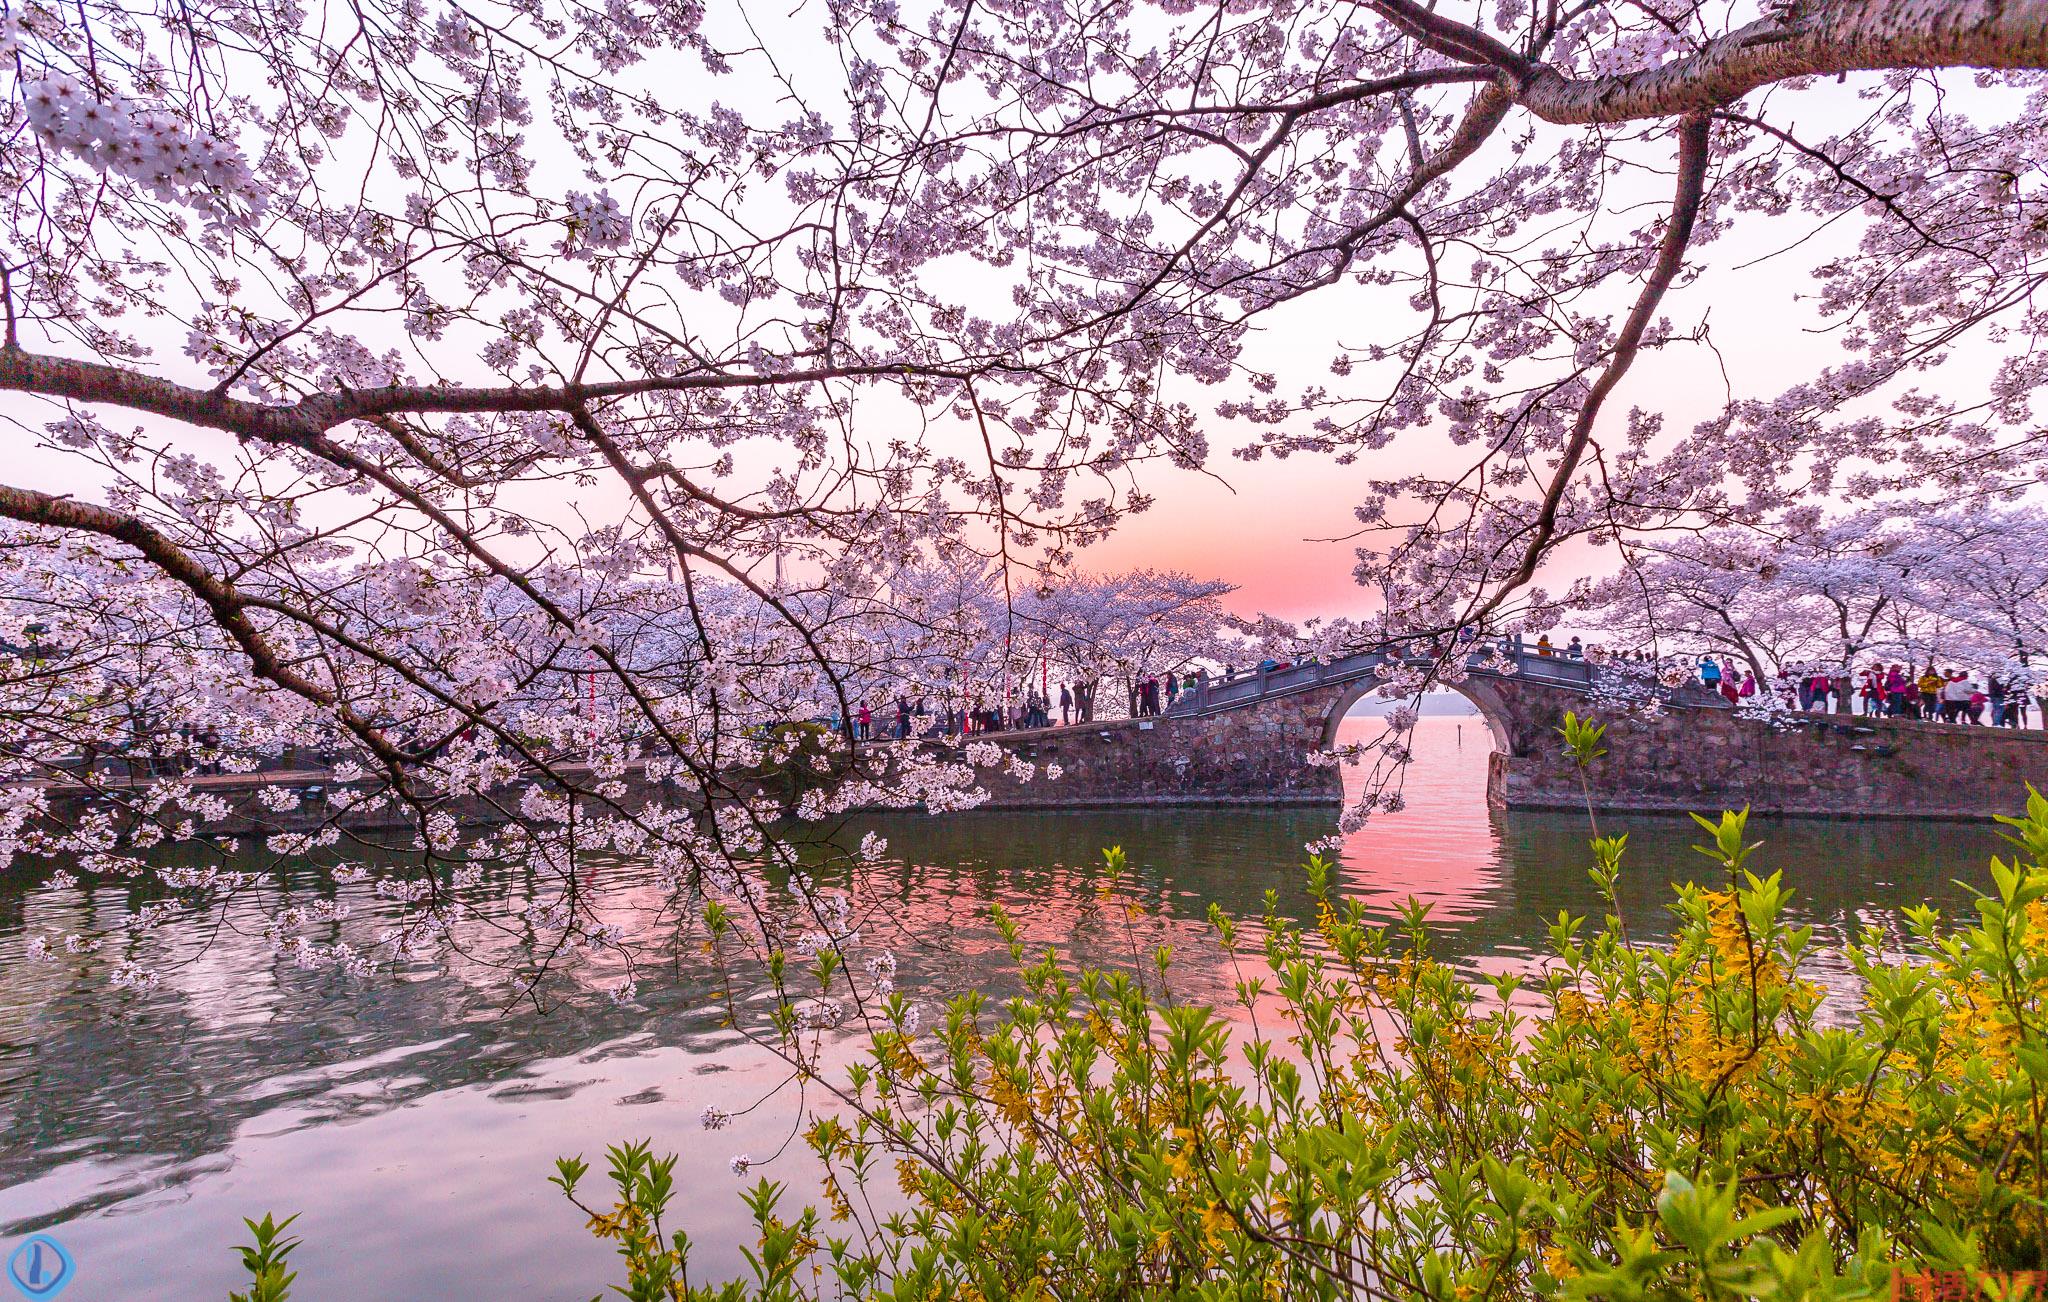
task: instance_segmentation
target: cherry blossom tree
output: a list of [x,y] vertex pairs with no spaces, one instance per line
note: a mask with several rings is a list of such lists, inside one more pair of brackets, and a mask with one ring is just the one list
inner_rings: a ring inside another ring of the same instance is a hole
[[1645,645],[1668,654],[1730,653],[1744,658],[1762,679],[1775,671],[1845,673],[1875,658],[1920,664],[1970,665],[1999,675],[2002,682],[2033,681],[2028,667],[2043,659],[2043,621],[2048,619],[2048,514],[2031,505],[1978,501],[1957,505],[1904,502],[1830,518],[1817,509],[1794,510],[1766,529],[1726,527],[1628,551],[1619,573],[1577,585],[1572,597],[1577,608],[1622,645]]
[[1028,632],[1039,659],[1059,667],[1062,680],[1077,682],[1093,693],[1104,677],[1117,679],[1127,711],[1144,676],[1188,672],[1200,662],[1219,658],[1228,646],[1231,621],[1221,602],[1235,587],[1220,580],[1199,579],[1181,572],[1145,569],[1102,575],[1075,573],[1052,576],[1017,607],[1017,625]]
[[[1849,675],[1871,655],[1908,655],[1927,613],[1910,599],[1911,584],[1922,577],[1944,546],[1889,506],[1830,519],[1814,507],[1797,508],[1764,527],[1725,526],[1658,542],[1624,546],[1622,570],[1600,581],[1580,583],[1572,595],[1576,605],[1622,643],[1689,660],[1701,654],[1737,655],[1764,684],[1776,676]],[[1833,698],[1838,712],[1850,709],[1847,697]]]
[[[6,651],[0,674],[0,709],[13,773],[72,762],[91,768],[102,755],[119,755],[150,768],[171,758],[170,751],[192,747],[196,719],[240,716],[219,695],[205,690],[210,676],[191,671],[196,662],[223,663],[226,645],[213,626],[164,600],[167,581],[148,565],[126,562],[98,540],[46,530],[17,529],[0,533],[0,638]],[[240,680],[233,674],[213,674],[211,683],[231,691]]]
[[[1871,509],[1828,521],[1817,508],[1805,507],[1787,514],[1776,531],[1783,543],[1772,551],[1766,575],[1776,598],[1804,616],[1808,634],[1791,660],[1780,662],[1795,675],[1818,670],[1831,676],[1846,676],[1871,652],[1910,645],[1908,631],[1916,612],[1905,596],[1906,589],[1943,551],[1942,543],[1894,507]],[[1848,699],[1837,694],[1836,711],[1848,712]]]
[[1059,682],[1092,686],[1105,675],[1119,676],[1127,688],[1146,672],[1183,671],[1227,645],[1232,623],[1220,600],[1235,589],[1229,583],[1150,569],[1116,573],[1024,573],[1007,582],[1000,568],[963,555],[953,563],[908,565],[890,579],[886,600],[871,603],[866,647],[872,660],[855,693],[892,701],[899,696],[941,701],[955,710],[1001,706],[1044,686],[1055,700]]
[[978,556],[963,556],[948,564],[911,564],[894,574],[886,589],[887,600],[876,604],[869,621],[873,665],[856,691],[856,698],[892,702],[899,697],[928,700],[956,718],[993,696],[998,700],[1008,671],[1004,640],[1009,602],[1002,573]]
[[1767,681],[1778,666],[1791,664],[1807,650],[1815,632],[1814,610],[1804,600],[1788,603],[1785,589],[1776,582],[1775,555],[1767,542],[1745,529],[1711,530],[1646,547],[1616,574],[1578,584],[1570,595],[1572,603],[1613,645],[1664,657],[1732,656],[1744,662],[1761,681]]
[[1930,513],[1915,526],[1929,538],[1932,562],[1915,574],[1910,598],[1925,609],[1945,613],[1964,629],[1951,650],[1961,650],[1988,665],[2007,667],[2009,672],[2048,665],[2048,513],[2037,507],[1973,503]]
[[[1447,441],[1461,469],[1371,479],[1360,573],[1384,600],[1359,637],[1496,627],[1550,600],[1533,583],[1557,545],[1770,521],[1802,494],[1881,498],[1911,484],[2010,490],[2039,478],[2036,384],[2048,2],[2019,0],[1423,4],[1409,0],[1218,7],[835,0],[777,27],[734,5],[148,3],[11,0],[0,19],[0,387],[26,440],[0,491],[0,516],[157,576],[152,620],[228,651],[161,688],[182,699],[230,664],[232,713],[262,722],[267,744],[341,746],[375,794],[410,811],[421,871],[390,889],[410,910],[391,945],[452,944],[460,876],[510,862],[541,870],[529,920],[556,953],[619,943],[588,916],[575,864],[591,850],[659,854],[680,891],[714,880],[772,942],[782,924],[733,866],[774,856],[779,808],[726,777],[777,758],[765,727],[822,697],[844,721],[861,642],[906,565],[959,554],[1062,573],[1125,512],[1152,505],[1141,470],[1206,465],[1219,428],[1244,456],[1318,454],[1349,464],[1408,436]],[[1789,254],[1822,240],[1807,316],[1832,335],[1796,385],[1741,381],[1687,433],[1629,378],[1646,354],[1711,357],[1712,252],[1738,231]],[[970,798],[971,774],[905,757],[880,772],[845,744],[807,817],[878,801],[948,806]],[[1313,296],[1345,323],[1324,376],[1262,354],[1259,331]],[[472,796],[504,805],[506,830],[465,841],[449,807]],[[686,797],[647,805],[627,797],[649,768]],[[1926,385],[1976,345],[1981,384]],[[283,854],[346,836],[332,824],[274,839]],[[93,843],[105,869],[148,870]]]

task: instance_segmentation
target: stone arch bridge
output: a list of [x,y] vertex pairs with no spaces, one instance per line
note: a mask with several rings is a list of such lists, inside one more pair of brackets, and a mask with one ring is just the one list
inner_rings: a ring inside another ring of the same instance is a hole
[[[1978,819],[2019,812],[2029,783],[2048,791],[2048,733],[1830,714],[1801,714],[1776,722],[1744,717],[1697,684],[1680,687],[1649,718],[1620,706],[1617,694],[1603,692],[1606,672],[1589,662],[1516,650],[1502,657],[1475,657],[1457,691],[1474,704],[1493,739],[1487,786],[1488,804],[1504,809],[1583,809],[1586,799],[1577,770],[1564,758],[1557,729],[1568,709],[1607,723],[1607,754],[1590,772],[1591,799],[1602,810],[1674,813],[1748,807],[1761,814]],[[1344,798],[1341,771],[1309,757],[1330,747],[1349,708],[1379,685],[1388,653],[1368,651],[1327,663],[1241,673],[1185,691],[1166,716],[989,736],[1034,763],[1060,765],[1061,780],[1023,783],[992,772],[986,779],[991,808],[1084,808],[1187,805],[1338,805]]]

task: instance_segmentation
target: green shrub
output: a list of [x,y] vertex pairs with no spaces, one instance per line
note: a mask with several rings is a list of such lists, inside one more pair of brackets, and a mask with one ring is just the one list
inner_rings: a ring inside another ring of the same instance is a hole
[[[591,1230],[621,1245],[631,1298],[792,1298],[836,1295],[976,1299],[1436,1297],[1440,1299],[1886,1297],[1894,1267],[1958,1272],[2048,1266],[2048,1206],[2043,1197],[2048,1030],[2048,802],[2034,794],[1972,922],[1951,930],[1929,909],[1907,909],[1892,929],[1868,928],[1847,950],[1862,1000],[1845,1008],[1806,976],[1812,931],[1786,923],[1781,879],[1752,873],[1744,814],[1703,821],[1714,883],[1677,889],[1669,944],[1634,943],[1612,912],[1598,924],[1560,915],[1535,970],[1474,985],[1434,958],[1422,908],[1388,928],[1331,895],[1327,862],[1307,866],[1317,918],[1306,928],[1287,923],[1269,893],[1258,954],[1219,911],[1210,920],[1237,970],[1238,1019],[1163,997],[1169,954],[1129,971],[1076,970],[1055,953],[1029,954],[999,912],[1024,993],[999,1005],[976,993],[953,1000],[933,1029],[913,1034],[905,1000],[891,994],[869,1054],[840,1085],[840,1113],[812,1119],[806,1138],[826,1166],[822,1206],[784,1217],[779,1186],[763,1181],[747,1196],[757,1223],[750,1278],[716,1289],[686,1286],[687,1240],[661,1238],[670,1171],[641,1145],[613,1151],[614,1206],[591,1212]],[[1627,838],[1594,840],[1594,878],[1611,902]],[[582,1164],[568,1163],[559,1182],[574,1198]]]
[[267,1213],[260,1222],[245,1218],[244,1223],[252,1235],[253,1243],[236,1248],[251,1285],[247,1292],[230,1292],[228,1302],[289,1302],[296,1273],[288,1269],[288,1258],[299,1244],[299,1240],[285,1237],[285,1232],[298,1216],[293,1215],[280,1222]]

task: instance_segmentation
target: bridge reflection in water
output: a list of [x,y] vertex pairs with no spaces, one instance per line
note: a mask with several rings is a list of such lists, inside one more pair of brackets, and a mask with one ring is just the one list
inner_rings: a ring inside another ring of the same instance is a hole
[[[780,1100],[714,1134],[696,1122],[707,1102],[737,1110],[782,1076],[774,1062],[722,1027],[709,1007],[710,980],[694,966],[644,977],[636,1007],[574,997],[547,1013],[508,1012],[487,951],[440,977],[340,986],[328,976],[267,967],[260,935],[227,933],[203,954],[188,936],[160,932],[137,943],[184,960],[154,992],[121,993],[105,980],[112,955],[26,965],[23,929],[62,933],[108,922],[133,904],[126,890],[60,894],[12,880],[0,889],[0,1239],[54,1226],[99,1297],[224,1295],[243,1215],[303,1210],[300,1298],[589,1296],[612,1265],[544,1181],[554,1157],[644,1135],[683,1154],[693,1197],[681,1223],[701,1245],[704,1278],[739,1272],[743,1219],[728,1158],[773,1153],[786,1139],[795,1100]],[[1138,946],[1176,945],[1181,997],[1225,1000],[1232,977],[1201,922],[1209,901],[1254,917],[1270,887],[1291,916],[1305,912],[1300,847],[1330,829],[1317,811],[1174,810],[1063,815],[1001,814],[863,822],[891,839],[889,861],[861,878],[869,939],[897,950],[904,989],[928,1001],[973,988],[1004,991],[1007,959],[985,917],[1001,902],[1036,942],[1069,945],[1088,961],[1118,961],[1132,940],[1096,900],[1100,846],[1129,850]],[[1488,813],[1481,800],[1489,738],[1477,719],[1430,718],[1418,726],[1404,812],[1382,816],[1344,843],[1338,886],[1388,916],[1410,894],[1433,904],[1443,955],[1474,971],[1525,965],[1556,912],[1593,910],[1580,816]],[[1954,908],[1998,844],[1988,828],[1794,821],[1760,827],[1762,865],[1785,870],[1797,915],[1830,944],[1883,908],[1927,900]],[[1687,820],[1603,818],[1603,829],[1630,832],[1631,926],[1643,937],[1666,934],[1662,882],[1705,872]],[[648,926],[655,900],[621,864],[621,925]],[[799,1159],[767,1170],[806,1197],[815,1180]]]

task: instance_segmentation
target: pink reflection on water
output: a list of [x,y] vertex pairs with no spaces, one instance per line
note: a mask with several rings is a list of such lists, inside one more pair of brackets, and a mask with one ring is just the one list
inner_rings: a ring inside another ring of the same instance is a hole
[[[1396,813],[1377,813],[1342,845],[1344,893],[1380,913],[1394,913],[1411,897],[1431,906],[1431,919],[1442,922],[1468,921],[1503,903],[1502,838],[1483,802],[1492,738],[1480,717],[1423,717],[1414,727],[1411,746],[1414,757],[1401,781],[1406,807]],[[1342,722],[1337,738],[1344,744],[1377,738],[1385,725],[1379,718],[1353,717]],[[1347,799],[1357,799],[1365,776],[1360,769],[1345,770]]]

